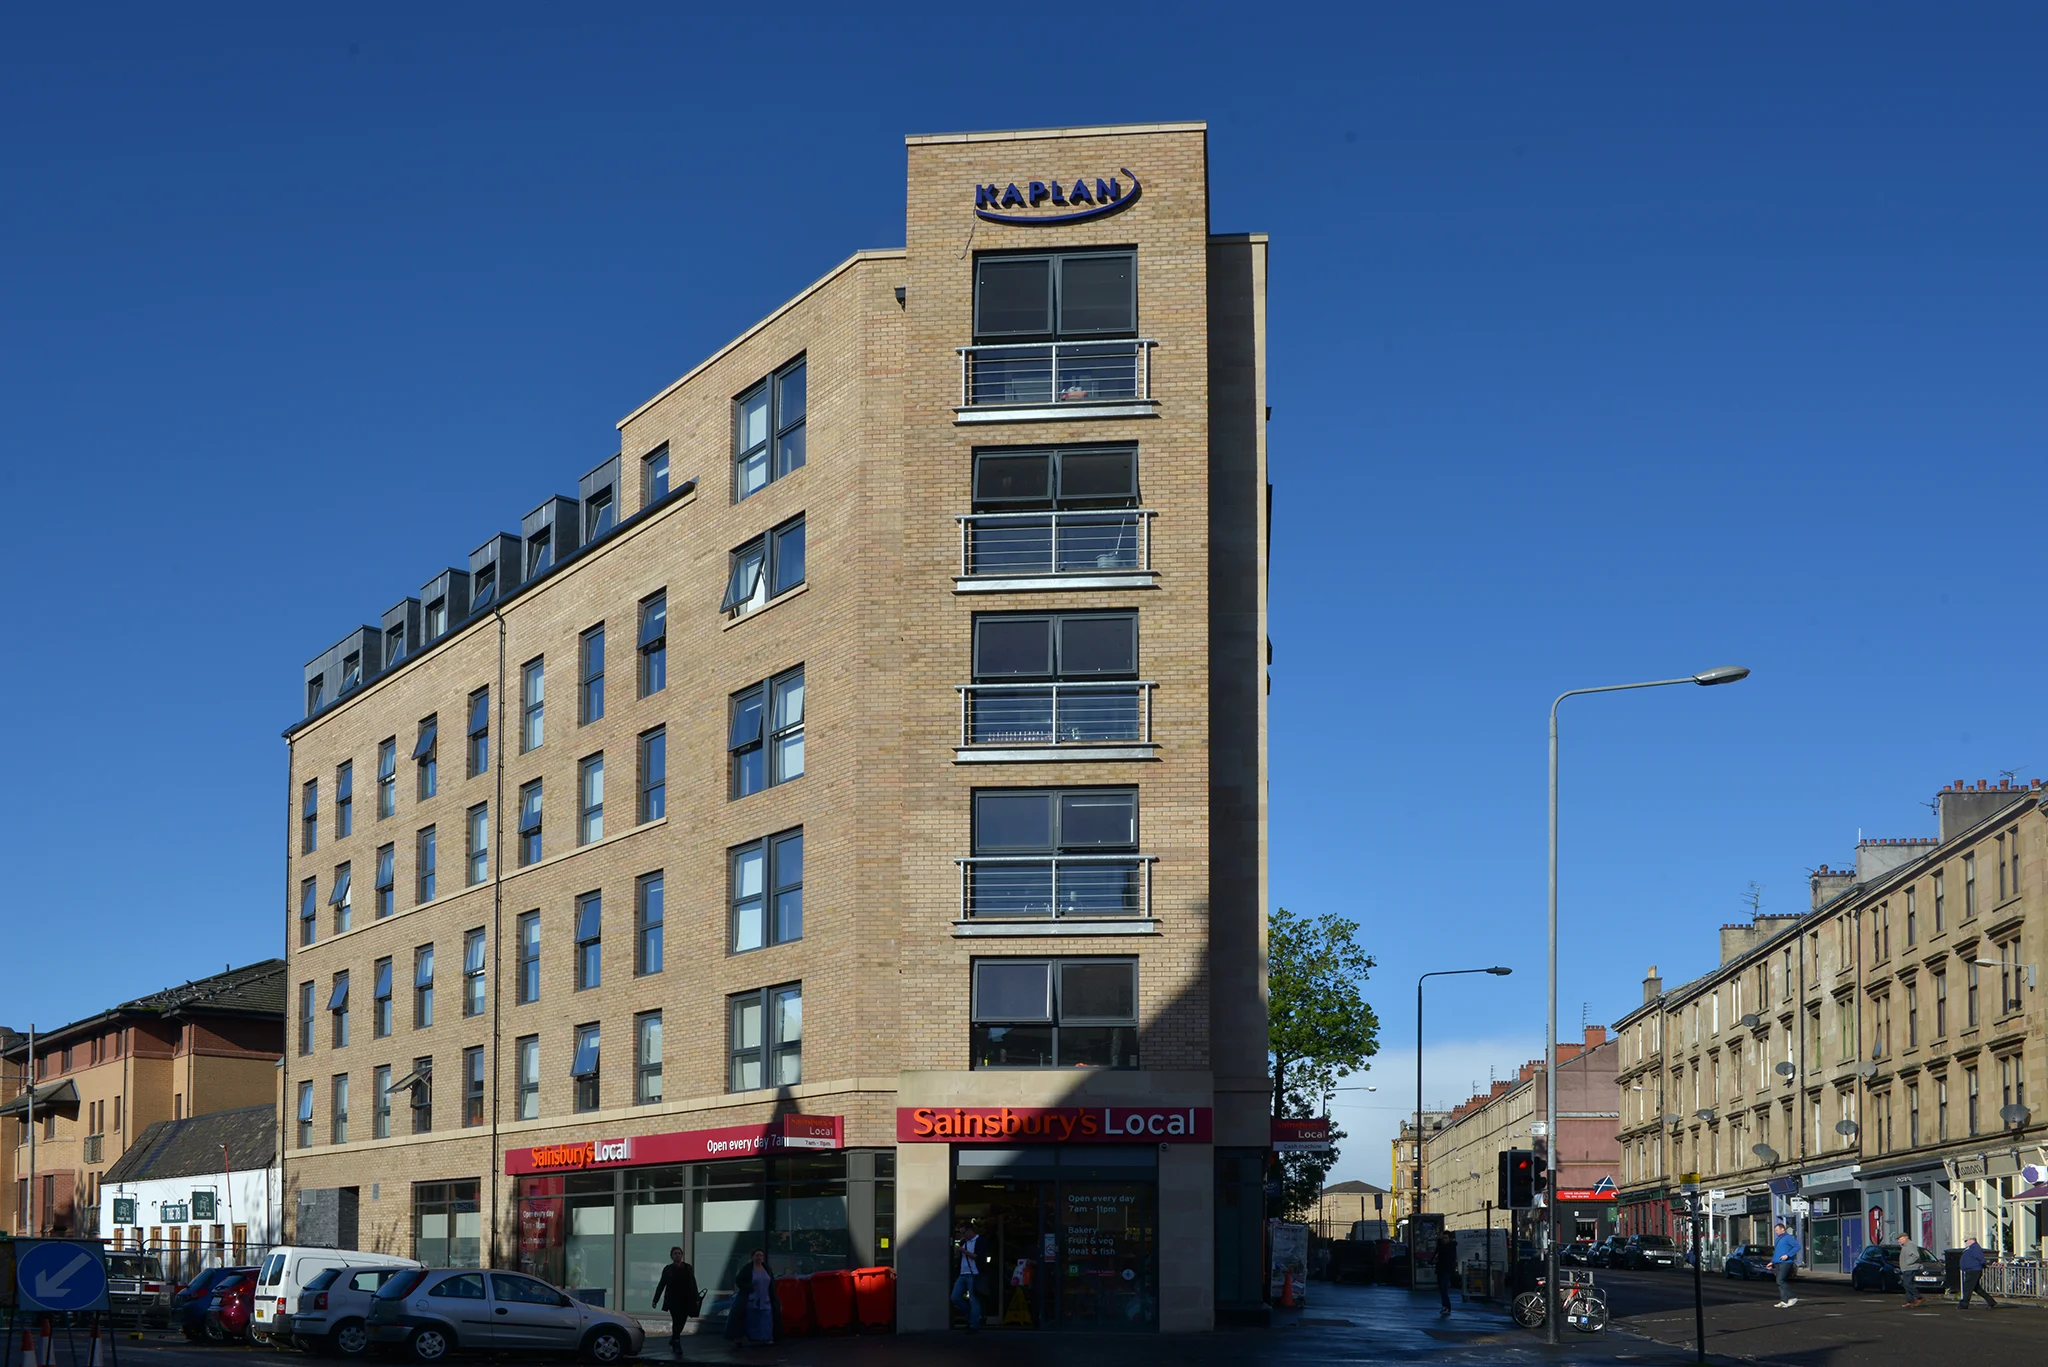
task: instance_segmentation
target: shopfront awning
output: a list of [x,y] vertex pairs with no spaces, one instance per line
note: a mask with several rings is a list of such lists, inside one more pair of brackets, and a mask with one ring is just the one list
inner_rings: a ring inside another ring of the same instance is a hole
[[[36,1114],[53,1112],[72,1119],[78,1114],[79,1096],[74,1080],[65,1079],[38,1085],[33,1090],[33,1107]],[[31,1097],[28,1092],[0,1105],[0,1116],[26,1116],[30,1111]]]

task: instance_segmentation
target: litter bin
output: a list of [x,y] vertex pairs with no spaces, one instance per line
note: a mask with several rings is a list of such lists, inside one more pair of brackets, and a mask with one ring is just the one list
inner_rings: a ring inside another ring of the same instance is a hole
[[774,1279],[773,1288],[782,1323],[782,1332],[789,1337],[804,1337],[813,1333],[811,1305],[808,1293],[808,1277],[782,1276]]
[[853,1270],[856,1315],[861,1331],[867,1333],[885,1332],[893,1325],[895,1313],[895,1271],[889,1267],[867,1267]]
[[854,1290],[855,1282],[852,1272],[841,1269],[813,1273],[809,1279],[813,1322],[818,1333],[833,1335],[855,1332]]
[[1943,1252],[1944,1273],[1943,1294],[1958,1292],[1961,1284],[1960,1261],[1963,1249],[1953,1248]]

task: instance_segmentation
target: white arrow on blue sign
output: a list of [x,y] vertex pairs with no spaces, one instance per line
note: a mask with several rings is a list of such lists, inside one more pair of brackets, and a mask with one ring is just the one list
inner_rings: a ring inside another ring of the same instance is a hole
[[21,1307],[51,1311],[103,1311],[107,1309],[107,1282],[102,1248],[98,1243],[20,1240],[16,1244],[16,1278]]

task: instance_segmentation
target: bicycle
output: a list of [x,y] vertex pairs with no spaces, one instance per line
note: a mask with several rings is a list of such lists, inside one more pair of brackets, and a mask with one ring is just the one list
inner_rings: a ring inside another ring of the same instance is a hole
[[[1592,1283],[1590,1274],[1563,1272],[1564,1282],[1560,1289],[1560,1312],[1565,1323],[1584,1333],[1600,1332],[1609,1321],[1609,1309],[1604,1293]],[[1537,1290],[1519,1294],[1512,1303],[1512,1316],[1517,1324],[1526,1329],[1542,1327],[1547,1315],[1545,1279],[1538,1278]]]

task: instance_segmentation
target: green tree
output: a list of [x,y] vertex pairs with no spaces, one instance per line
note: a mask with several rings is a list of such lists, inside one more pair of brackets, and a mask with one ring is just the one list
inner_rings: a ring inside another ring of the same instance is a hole
[[[1376,962],[1355,943],[1356,923],[1332,913],[1306,918],[1277,907],[1268,918],[1269,1053],[1272,1070],[1272,1115],[1277,1118],[1301,1118],[1326,1113],[1340,1076],[1365,1071],[1378,1047],[1378,1018],[1359,990]],[[1337,1141],[1344,1136],[1333,1123],[1330,1151],[1280,1156],[1284,1209],[1295,1214],[1314,1204],[1338,1155]]]

